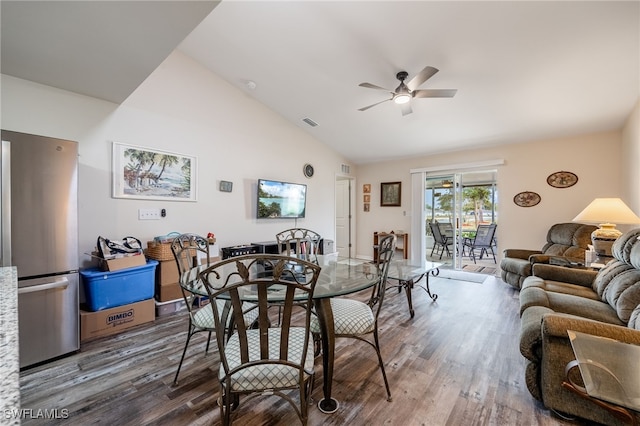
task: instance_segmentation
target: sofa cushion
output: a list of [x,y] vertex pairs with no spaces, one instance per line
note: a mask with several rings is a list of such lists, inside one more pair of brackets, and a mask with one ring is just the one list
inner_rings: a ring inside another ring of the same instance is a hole
[[[632,264],[631,257],[631,253],[634,246],[638,245],[639,241],[638,238],[640,235],[640,227],[639,229],[635,229],[625,233],[616,240],[612,246],[612,256],[618,260],[622,261],[629,264]],[[633,265],[638,267],[639,265]]]
[[[640,269],[640,243],[635,243],[631,249],[629,256],[629,262],[634,268],[639,269]],[[640,240],[636,239],[637,242],[640,241]]]
[[607,263],[605,267],[599,271],[593,282],[593,289],[603,301],[604,299],[604,293],[607,287],[615,277],[624,272],[635,269],[632,266],[622,261],[615,259]]
[[556,256],[562,256],[584,261],[584,251],[591,242],[591,234],[597,227],[578,223],[560,223],[552,225],[547,234],[547,242],[541,250],[546,254]]
[[538,287],[528,287],[520,291],[520,311],[522,316],[531,307],[539,306],[548,308],[557,313],[561,313],[568,314],[613,324],[621,325],[625,325],[626,321],[621,321],[617,314],[617,311],[605,302],[563,293],[548,292]]
[[600,300],[596,292],[590,287],[586,287],[581,285],[558,281],[548,280],[543,279],[536,276],[532,276],[527,278],[524,282],[522,288],[535,287],[540,288],[548,292],[564,293],[595,300]]
[[619,318],[626,324],[629,320],[632,312],[640,303],[640,270],[633,269],[623,272],[615,277],[606,288],[603,294],[603,298],[610,306],[614,307]]
[[629,321],[627,325],[628,328],[636,330],[640,330],[640,305],[638,305],[631,313]]

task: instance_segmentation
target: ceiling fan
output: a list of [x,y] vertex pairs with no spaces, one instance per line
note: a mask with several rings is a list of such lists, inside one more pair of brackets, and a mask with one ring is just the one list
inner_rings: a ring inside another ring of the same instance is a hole
[[391,93],[392,97],[357,110],[363,111],[385,102],[393,100],[397,104],[401,105],[402,116],[412,113],[411,106],[409,102],[412,98],[446,98],[453,97],[456,93],[458,89],[416,89],[440,70],[430,66],[426,66],[421,72],[416,75],[405,85],[404,81],[408,76],[407,71],[401,71],[396,74],[396,78],[400,81],[400,85],[393,91],[381,87],[370,83],[362,83],[358,86],[368,88],[386,91]]

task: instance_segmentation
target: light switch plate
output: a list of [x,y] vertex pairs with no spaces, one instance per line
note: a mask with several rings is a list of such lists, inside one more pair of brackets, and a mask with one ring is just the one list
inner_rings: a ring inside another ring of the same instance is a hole
[[139,220],[157,220],[161,219],[161,209],[152,209],[148,208],[146,209],[139,209],[138,212],[138,216]]

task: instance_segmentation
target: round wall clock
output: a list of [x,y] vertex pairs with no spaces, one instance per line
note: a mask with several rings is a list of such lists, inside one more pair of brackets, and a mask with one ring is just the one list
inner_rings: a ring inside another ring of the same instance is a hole
[[314,167],[310,164],[308,163],[303,166],[303,172],[305,177],[310,178],[314,175]]
[[531,207],[537,205],[541,200],[540,195],[534,192],[528,191],[523,192],[519,193],[514,196],[513,200],[515,204],[521,207]]
[[547,183],[551,186],[557,188],[567,188],[572,186],[576,184],[579,178],[574,173],[566,171],[560,171],[550,174],[547,179]]

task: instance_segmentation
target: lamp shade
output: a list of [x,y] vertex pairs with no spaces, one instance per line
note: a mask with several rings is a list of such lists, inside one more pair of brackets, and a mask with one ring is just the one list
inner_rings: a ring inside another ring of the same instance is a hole
[[598,198],[593,201],[581,212],[572,220],[576,222],[599,224],[599,228],[594,231],[591,236],[595,252],[599,256],[612,256],[611,249],[614,242],[622,233],[616,229],[616,224],[636,224],[640,223],[640,218],[619,198]]
[[598,224],[636,224],[640,223],[640,218],[619,198],[596,198],[572,220],[578,222]]

